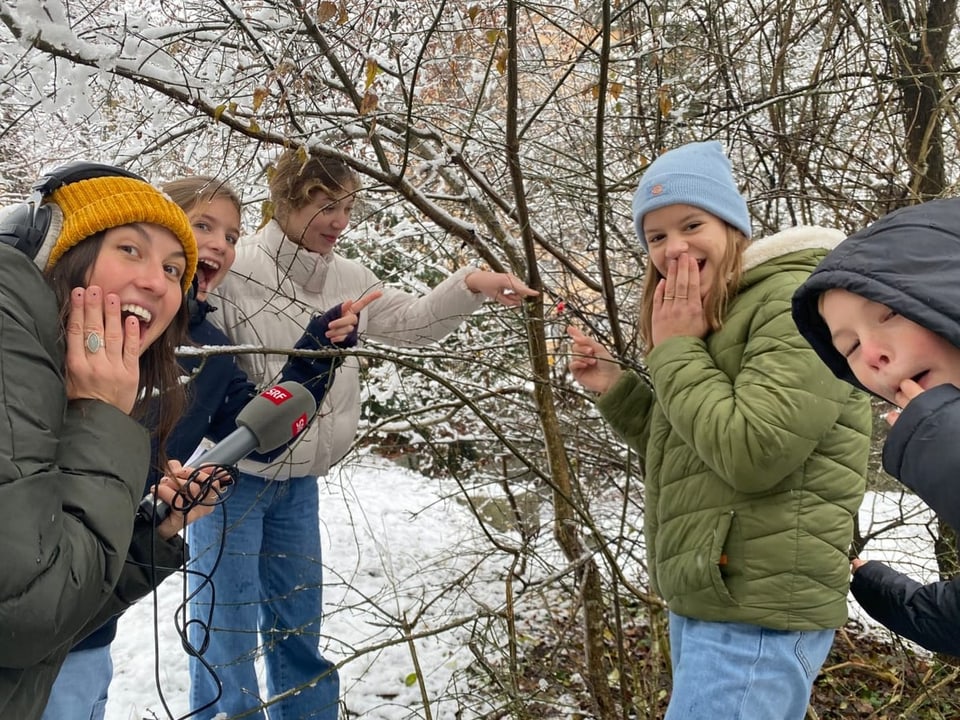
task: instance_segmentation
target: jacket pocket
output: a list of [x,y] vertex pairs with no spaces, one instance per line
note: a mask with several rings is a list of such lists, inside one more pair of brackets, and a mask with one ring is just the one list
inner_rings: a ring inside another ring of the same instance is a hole
[[737,601],[730,593],[722,574],[722,567],[727,564],[727,558],[725,550],[735,516],[735,512],[732,510],[721,513],[718,517],[714,532],[713,542],[710,553],[710,559],[708,571],[716,593],[721,600],[731,605],[736,605]]

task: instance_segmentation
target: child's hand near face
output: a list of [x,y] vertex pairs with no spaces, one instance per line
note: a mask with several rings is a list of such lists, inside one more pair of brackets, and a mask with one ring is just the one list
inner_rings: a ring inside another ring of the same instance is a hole
[[905,379],[901,383],[895,397],[895,403],[899,409],[891,411],[885,415],[886,422],[891,426],[895,424],[900,415],[901,410],[905,408],[911,401],[924,392],[923,388],[916,382],[911,379]]
[[667,338],[683,336],[705,337],[709,329],[703,307],[700,288],[699,266],[695,258],[684,252],[677,258],[668,260],[667,276],[660,280],[655,290],[651,325],[653,345],[658,345]]

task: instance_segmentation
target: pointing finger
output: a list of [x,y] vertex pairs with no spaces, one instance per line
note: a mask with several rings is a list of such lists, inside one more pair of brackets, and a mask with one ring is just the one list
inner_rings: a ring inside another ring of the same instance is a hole
[[[381,290],[377,290],[366,295],[354,301],[346,301],[342,310],[344,312],[348,312],[358,313],[361,311],[371,303],[382,297],[383,293]],[[348,309],[347,303],[351,303]]]

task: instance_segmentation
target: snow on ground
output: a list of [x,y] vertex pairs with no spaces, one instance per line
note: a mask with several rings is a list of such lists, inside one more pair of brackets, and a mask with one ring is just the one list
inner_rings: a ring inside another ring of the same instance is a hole
[[[936,523],[933,514],[925,504],[914,495],[898,492],[875,493],[868,491],[861,505],[859,515],[861,535],[868,536],[877,533],[877,537],[870,539],[860,558],[867,561],[879,560],[920,582],[926,583],[938,580],[933,545],[936,529]],[[888,632],[866,615],[852,597],[848,596],[850,617],[860,621],[864,626],[877,628],[881,632]],[[920,651],[924,652],[908,640],[903,640]],[[897,521],[902,517],[907,521],[902,524]],[[887,527],[897,523],[898,527]]]
[[[452,498],[439,482],[384,461],[365,457],[349,462],[323,482],[320,512],[324,545],[327,658],[340,663],[342,695],[350,712],[365,718],[390,720],[425,716],[410,644],[402,636],[407,622],[434,719],[469,717],[469,706],[480,702],[466,686],[463,670],[475,660],[467,644],[475,617],[503,607],[503,578],[510,558],[494,552],[465,504]],[[180,718],[188,712],[187,661],[175,629],[174,617],[183,599],[182,577],[176,574],[159,589],[156,600],[145,598],[122,618],[113,650],[115,673],[105,720],[141,720],[145,718]],[[904,508],[916,523],[872,541],[862,558],[883,560],[923,581],[932,579],[930,534],[925,524],[930,514],[911,496],[869,493],[861,510],[861,530],[865,533],[881,526]],[[873,625],[851,599],[851,616]],[[543,533],[539,543],[552,544],[548,531]]]
[[[340,668],[342,692],[349,710],[365,718],[407,718],[421,699],[410,648],[402,636],[404,617],[416,639],[414,645],[436,718],[451,717],[457,708],[444,709],[452,674],[473,660],[465,642],[470,630],[469,618],[476,612],[499,605],[494,579],[502,574],[503,560],[476,554],[471,549],[488,544],[475,538],[479,528],[465,505],[440,495],[438,483],[392,464],[367,458],[349,465],[327,478],[321,496],[326,612],[324,634],[330,637],[325,656],[335,662],[349,661]],[[145,598],[123,615],[112,651],[115,669],[105,720],[180,717],[188,712],[187,661],[172,621],[183,594],[181,575],[174,575],[157,592],[156,624],[152,597]],[[155,683],[154,627],[159,627],[159,684],[169,712],[163,708]],[[440,626],[466,621],[465,627],[430,635]]]

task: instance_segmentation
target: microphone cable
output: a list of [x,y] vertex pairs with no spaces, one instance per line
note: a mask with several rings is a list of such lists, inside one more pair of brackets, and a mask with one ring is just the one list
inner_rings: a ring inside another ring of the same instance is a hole
[[[215,606],[215,588],[213,577],[223,555],[227,522],[225,502],[230,494],[229,488],[237,482],[239,471],[235,465],[202,464],[195,468],[182,487],[177,490],[171,504],[171,511],[186,514],[199,505],[214,505],[214,511],[222,514],[221,532],[214,562],[208,574],[188,569],[187,546],[185,542],[180,564],[183,571],[181,590],[181,600],[174,612],[174,626],[186,655],[196,658],[209,674],[217,689],[216,697],[207,704],[175,719],[183,720],[200,714],[212,706],[222,695],[222,682],[212,666],[202,657],[209,644],[212,618]],[[154,530],[150,547],[150,562],[142,563],[128,558],[127,562],[149,570],[153,601],[154,681],[160,702],[168,718],[175,720],[164,695],[160,675],[160,657],[159,608],[156,556],[158,536]],[[205,590],[210,591],[209,609],[203,618],[190,619],[188,615],[188,602]],[[193,574],[203,579],[193,593],[188,593],[187,574]],[[201,638],[198,648],[189,639],[189,628],[197,628]],[[142,518],[150,521],[151,517],[141,514]],[[158,496],[154,493],[154,508]]]

